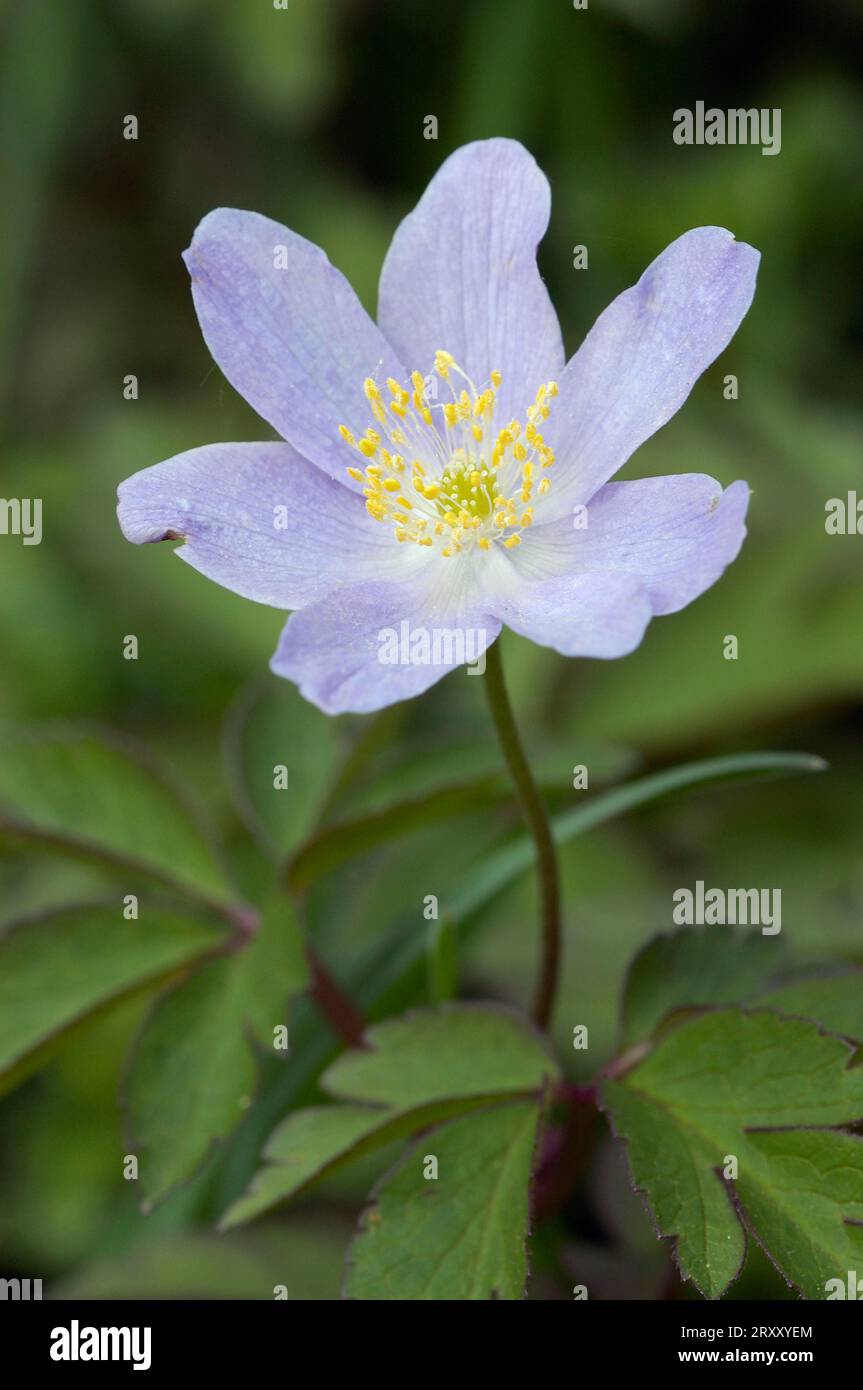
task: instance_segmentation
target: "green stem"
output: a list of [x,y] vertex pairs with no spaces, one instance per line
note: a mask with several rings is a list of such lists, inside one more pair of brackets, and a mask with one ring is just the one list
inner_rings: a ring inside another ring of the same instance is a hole
[[486,651],[485,687],[498,738],[514,784],[526,826],[534,842],[540,891],[542,931],[541,964],[533,1005],[533,1016],[539,1027],[547,1028],[552,1012],[557,987],[561,953],[560,888],[558,863],[548,815],[527,761],[514,718],[504,680],[499,640]]

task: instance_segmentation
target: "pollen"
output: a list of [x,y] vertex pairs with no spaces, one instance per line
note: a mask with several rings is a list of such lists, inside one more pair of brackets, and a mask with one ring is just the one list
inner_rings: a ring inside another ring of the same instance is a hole
[[[552,466],[555,455],[538,428],[546,421],[558,389],[556,382],[541,382],[521,421],[496,418],[502,375],[495,369],[478,390],[451,353],[441,349],[435,353],[432,373],[427,378],[415,369],[406,385],[389,376],[383,383],[391,399],[384,401],[381,387],[373,377],[366,377],[362,387],[374,422],[359,436],[342,423],[338,431],[345,444],[360,455],[360,465],[346,468],[350,477],[363,485],[367,511],[374,520],[391,526],[397,542],[418,544],[448,559],[476,552],[488,554],[499,546],[512,552],[534,520],[534,505],[524,505],[546,495],[552,483],[544,471]],[[450,399],[437,400],[439,391]]]

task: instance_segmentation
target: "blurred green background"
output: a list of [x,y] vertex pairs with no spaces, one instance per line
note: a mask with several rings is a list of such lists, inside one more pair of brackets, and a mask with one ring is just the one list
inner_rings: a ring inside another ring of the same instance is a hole
[[[689,611],[654,622],[639,652],[621,662],[570,662],[508,636],[504,660],[530,750],[557,805],[572,805],[572,765],[589,763],[592,788],[632,770],[745,748],[807,749],[828,758],[832,770],[819,778],[713,791],[616,822],[564,850],[568,952],[557,1026],[564,1047],[576,1022],[590,1026],[591,1056],[569,1052],[571,1074],[587,1075],[614,1047],[621,976],[635,948],[671,924],[672,889],[694,883],[782,888],[783,937],[797,958],[863,960],[863,799],[860,794],[863,675],[863,537],[825,535],[825,502],[863,484],[862,85],[848,58],[863,26],[857,0],[723,6],[704,0],[593,0],[585,13],[564,0],[291,0],[285,12],[266,0],[6,0],[2,7],[0,317],[1,495],[44,499],[44,543],[30,548],[0,536],[0,719],[93,719],[137,737],[173,768],[224,837],[240,881],[253,886],[263,873],[234,801],[222,722],[249,702],[308,751],[282,847],[307,831],[330,740],[349,747],[367,721],[326,721],[266,673],[283,618],[213,586],[161,547],[139,550],[124,543],[114,517],[116,484],[133,471],[206,441],[266,438],[269,432],[215,370],[199,334],[180,256],[201,216],[219,204],[259,210],[321,244],[374,312],[378,271],[392,232],[446,154],[468,139],[507,134],[526,142],[551,178],[554,210],[540,259],[571,351],[600,311],[671,240],[689,227],[718,222],[763,252],[756,302],[724,358],[699,382],[683,412],[631,460],[624,476],[698,470],[753,486],[749,539],[730,573]],[[279,1281],[297,1298],[337,1297],[342,1253],[361,1199],[381,1164],[332,1182],[282,1218],[223,1238],[211,1226],[279,1112],[277,1095],[196,1181],[145,1217],[121,1175],[122,1131],[116,1100],[124,1050],[143,1013],[138,1001],[93,1025],[0,1107],[0,1245],[4,1270],[44,1278],[58,1294],[256,1297]],[[415,834],[334,874],[310,900],[310,926],[334,966],[415,906],[417,890],[442,894],[513,819],[487,811]],[[605,1149],[599,1149],[580,1200],[534,1282],[534,1296],[562,1297],[577,1278],[603,1296],[653,1296],[668,1285],[669,1263]],[[374,770],[402,792],[434,763],[473,768],[496,758],[479,683],[456,676],[388,717]],[[534,890],[528,880],[496,903],[461,966],[464,993],[525,1002],[535,962]],[[671,140],[673,110],[704,99],[708,105],[782,108],[782,153],[765,158],[757,147],[678,147]],[[96,871],[13,856],[0,862],[0,920],[99,888]],[[779,1281],[755,1260],[737,1291],[780,1297]],[[123,660],[124,635],[139,636],[140,660]],[[738,375],[739,400],[722,399],[725,373]],[[739,660],[723,660],[724,635],[738,636]],[[588,246],[589,270],[573,269],[573,246]],[[123,140],[125,115],[139,117],[139,140]],[[123,400],[123,378],[138,376],[139,400]],[[426,115],[439,117],[438,141],[422,138]]]

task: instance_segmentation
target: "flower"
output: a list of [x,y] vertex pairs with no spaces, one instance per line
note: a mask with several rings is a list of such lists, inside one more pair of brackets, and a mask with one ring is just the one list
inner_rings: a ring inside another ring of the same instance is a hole
[[[699,227],[680,236],[604,312],[567,363],[557,318],[536,264],[536,249],[550,218],[550,187],[532,157],[516,141],[493,139],[464,146],[448,158],[396,233],[382,269],[377,327],[320,248],[262,215],[222,208],[203,218],[185,255],[199,321],[209,350],[229,381],[282,437],[273,442],[204,445],[137,473],[120,485],[118,514],[124,535],[135,543],[182,539],[178,554],[205,575],[249,599],[291,612],[270,665],[326,713],[369,712],[424,691],[458,663],[477,658],[505,626],[567,656],[619,657],[636,649],[652,616],[678,611],[713,584],[741,547],[749,490],[743,481],[726,488],[700,473],[609,483],[633,452],[678,410],[699,376],[728,344],[752,300],[759,254],[720,227]],[[383,637],[408,633],[399,660]],[[471,642],[429,639],[438,633],[472,637]]]

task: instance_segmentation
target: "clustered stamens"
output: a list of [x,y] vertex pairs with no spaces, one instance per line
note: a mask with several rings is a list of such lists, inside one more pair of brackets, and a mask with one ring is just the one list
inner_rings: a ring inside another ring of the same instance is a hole
[[474,548],[489,552],[497,542],[509,550],[521,544],[522,532],[533,523],[533,500],[548,493],[551,481],[543,472],[552,466],[555,456],[538,429],[550,412],[549,401],[559,393],[556,382],[542,383],[526,413],[525,427],[515,418],[495,432],[494,416],[502,374],[493,370],[488,385],[479,392],[449,352],[437,351],[433,370],[452,398],[440,404],[430,399],[427,384],[419,371],[411,373],[411,389],[391,378],[386,379],[389,400],[371,377],[363,385],[374,422],[359,439],[344,424],[339,427],[343,439],[361,454],[364,466],[347,468],[352,479],[363,484],[367,511],[376,520],[394,525],[397,540],[434,548],[446,558]]

